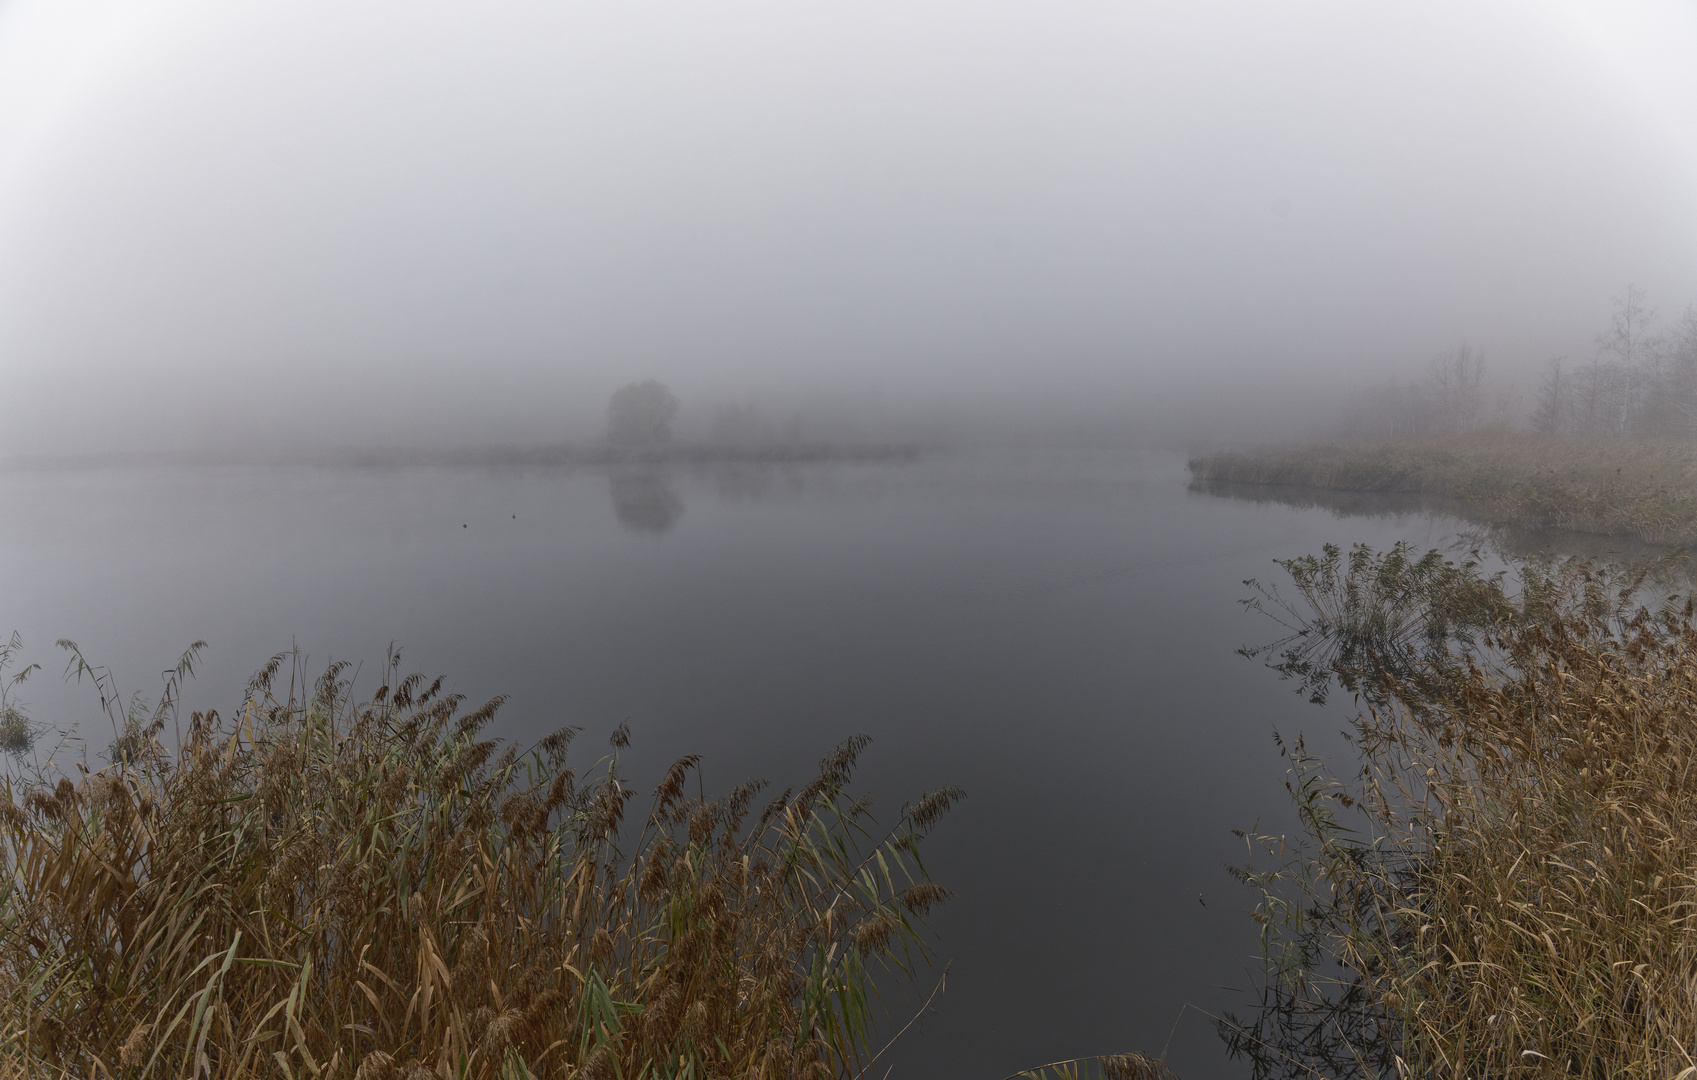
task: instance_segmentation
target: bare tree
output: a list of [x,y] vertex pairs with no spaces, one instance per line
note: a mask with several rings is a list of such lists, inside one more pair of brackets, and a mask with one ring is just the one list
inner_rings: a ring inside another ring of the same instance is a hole
[[1485,359],[1464,342],[1454,349],[1433,359],[1428,370],[1426,382],[1436,413],[1438,430],[1446,432],[1466,432],[1476,427],[1483,402],[1482,388]]
[[1599,357],[1607,357],[1620,364],[1630,367],[1643,365],[1649,358],[1647,354],[1653,347],[1655,340],[1649,329],[1655,318],[1655,311],[1646,305],[1646,291],[1634,284],[1629,284],[1624,294],[1614,299],[1614,310],[1609,328],[1597,337]]
[[1593,360],[1576,373],[1572,390],[1569,430],[1586,435],[1597,435],[1606,432],[1609,426],[1618,378],[1612,366]]
[[1429,412],[1427,398],[1420,385],[1399,382],[1393,378],[1381,383],[1357,389],[1347,397],[1342,414],[1341,430],[1344,434],[1365,437],[1392,437],[1416,433],[1425,430]]
[[1547,371],[1540,383],[1536,405],[1531,420],[1534,429],[1542,433],[1555,434],[1568,430],[1572,422],[1571,386],[1562,369],[1563,358],[1557,357],[1549,360]]
[[1664,359],[1663,368],[1667,382],[1665,399],[1673,415],[1671,433],[1697,435],[1697,308],[1688,305],[1678,325],[1664,343]]
[[1655,358],[1656,342],[1649,329],[1654,319],[1654,310],[1647,307],[1645,290],[1629,283],[1624,294],[1615,298],[1615,307],[1609,328],[1597,337],[1598,361],[1611,372],[1613,385],[1611,408],[1613,433],[1622,439],[1632,432],[1634,413],[1639,404],[1638,398],[1652,381],[1650,367]]

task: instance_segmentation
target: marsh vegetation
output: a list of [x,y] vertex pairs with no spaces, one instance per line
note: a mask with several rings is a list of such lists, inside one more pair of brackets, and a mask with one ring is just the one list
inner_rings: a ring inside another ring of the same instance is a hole
[[1697,967],[1697,715],[1697,635],[1691,601],[1666,592],[1643,572],[1580,559],[1527,561],[1511,572],[1488,574],[1476,560],[1359,548],[1286,561],[1293,595],[1258,583],[1249,603],[1284,619],[1292,632],[1261,654],[1311,695],[1335,684],[1357,695],[1351,761],[1324,761],[1299,740],[1279,744],[1289,763],[1286,785],[1302,824],[1296,835],[1241,834],[1252,856],[1237,872],[1256,896],[1266,960],[1258,1010],[1220,1023],[1230,1048],[1254,1062],[1256,1076],[1311,1077],[1580,1075],[1687,1077],[1697,1073],[1688,1039],[1697,1021],[1692,979]]
[[1627,538],[1651,544],[1697,546],[1697,444],[1687,439],[1550,436],[1532,432],[1493,431],[1450,436],[1413,436],[1391,440],[1348,440],[1207,455],[1190,460],[1190,473],[1199,484],[1219,482],[1425,496],[1442,500],[1442,508],[1483,523],[1521,528],[1544,528]]
[[[961,793],[947,787],[918,800],[882,829],[848,787],[864,738],[849,739],[825,758],[811,782],[758,804],[761,785],[749,782],[714,800],[691,792],[694,755],[671,767],[634,829],[627,811],[636,795],[618,769],[629,732],[621,726],[601,760],[581,772],[568,764],[574,730],[557,731],[526,752],[481,736],[502,699],[474,708],[414,674],[354,701],[339,663],[309,683],[285,653],[267,663],[230,719],[195,712],[174,748],[160,741],[175,719],[172,685],[152,713],[125,711],[98,681],[116,729],[111,766],[78,776],[12,776],[0,801],[0,991],[6,1007],[0,1029],[6,1076],[147,1077],[800,1077],[860,1075],[880,1054],[873,1024],[880,978],[914,976],[926,955],[923,916],[948,895],[919,862],[919,842]],[[73,672],[105,679],[73,649]],[[194,650],[172,674],[188,674]]]

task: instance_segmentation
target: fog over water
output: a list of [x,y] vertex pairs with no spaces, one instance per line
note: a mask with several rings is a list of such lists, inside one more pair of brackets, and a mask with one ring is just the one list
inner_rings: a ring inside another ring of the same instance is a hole
[[[675,755],[701,753],[710,790],[756,775],[790,785],[847,734],[873,735],[862,776],[885,816],[926,787],[955,782],[970,794],[927,847],[927,864],[957,895],[936,922],[938,958],[955,963],[938,1011],[890,1057],[899,1076],[997,1077],[1062,1056],[1163,1048],[1184,1078],[1243,1077],[1196,1009],[1240,1008],[1257,940],[1247,898],[1222,867],[1245,852],[1231,828],[1290,826],[1273,729],[1339,753],[1347,702],[1314,708],[1234,649],[1278,634],[1241,611],[1245,580],[1326,543],[1465,544],[1442,503],[1187,485],[1185,450],[1333,430],[1354,388],[1419,371],[1441,350],[1488,359],[1489,392],[1512,421],[1546,359],[1591,360],[1615,299],[1634,285],[1669,319],[1697,298],[1697,20],[1690,3],[1173,4],[524,2],[0,0],[0,635],[22,633],[27,717],[74,734],[57,763],[106,747],[93,690],[57,680],[62,636],[139,692],[194,639],[211,642],[185,707],[230,710],[251,672],[280,648],[364,663],[364,691],[389,646],[475,700],[511,693],[495,734],[524,744],[567,722],[595,749],[628,717],[633,782],[644,791]],[[1547,537],[1503,533],[1511,551],[1538,548]]]
[[[1292,826],[1273,730],[1337,752],[1344,703],[1319,710],[1235,648],[1280,636],[1277,625],[1241,611],[1242,578],[1277,574],[1270,560],[1336,542],[1445,544],[1456,523],[1391,507],[1356,516],[1188,492],[1180,455],[1090,449],[936,454],[914,463],[713,468],[634,475],[595,469],[188,467],[0,471],[2,614],[46,669],[19,689],[34,719],[81,731],[57,756],[98,766],[111,735],[92,687],[58,682],[60,634],[118,675],[121,694],[157,694],[159,672],[195,637],[211,642],[183,707],[229,711],[264,658],[298,641],[315,669],[332,658],[362,662],[355,687],[369,693],[392,641],[408,667],[441,674],[473,703],[510,693],[492,733],[527,745],[564,723],[583,726],[573,763],[588,767],[619,720],[631,723],[630,782],[646,797],[672,758],[699,752],[710,795],[754,776],[796,786],[828,749],[853,732],[873,737],[855,781],[883,822],[926,789],[957,783],[968,793],[924,847],[927,868],[956,895],[933,920],[938,965],[953,965],[935,1011],[886,1058],[896,1077],[991,1077],[1074,1054],[1165,1049],[1184,1080],[1240,1076],[1201,1011],[1252,1010],[1246,990],[1258,943],[1249,894],[1223,868],[1247,855],[1231,828]],[[903,1023],[918,1003],[891,995]]]
[[302,3],[265,7],[186,0],[8,0],[0,6],[0,455],[364,444],[450,445],[594,437],[608,393],[633,378],[660,377],[686,402],[679,434],[706,430],[721,404],[752,400],[824,437],[1006,430],[1176,436],[1307,422],[1340,380],[1413,365],[1466,338],[1506,376],[1560,354],[1585,358],[1614,294],[1636,281],[1669,313],[1697,297],[1697,13],[1687,4],[858,4]]

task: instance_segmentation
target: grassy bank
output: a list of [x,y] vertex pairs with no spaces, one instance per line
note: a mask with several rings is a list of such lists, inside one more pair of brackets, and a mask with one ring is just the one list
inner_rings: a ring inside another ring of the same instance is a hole
[[1443,499],[1461,513],[1487,524],[1559,529],[1636,539],[1647,543],[1697,547],[1697,443],[1685,440],[1623,440],[1544,436],[1525,432],[1278,447],[1197,457],[1188,464],[1195,480],[1318,488],[1342,491],[1416,494]]
[[1261,862],[1238,871],[1256,893],[1268,960],[1260,1010],[1223,1026],[1235,1049],[1254,1060],[1258,1077],[1529,1076],[1692,1077],[1697,1071],[1697,759],[1697,633],[1691,604],[1677,597],[1643,606],[1643,577],[1583,560],[1526,563],[1516,575],[1485,576],[1473,565],[1408,552],[1328,551],[1287,562],[1288,590],[1262,588],[1252,600],[1296,630],[1263,654],[1308,692],[1327,676],[1359,695],[1353,742],[1360,758],[1332,765],[1292,743],[1287,786],[1304,825],[1298,836],[1244,836]]

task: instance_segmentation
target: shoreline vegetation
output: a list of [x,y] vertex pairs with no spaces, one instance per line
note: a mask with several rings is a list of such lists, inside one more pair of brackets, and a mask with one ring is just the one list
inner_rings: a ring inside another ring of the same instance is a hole
[[1432,501],[1433,506],[1486,525],[1555,530],[1625,538],[1660,546],[1697,548],[1697,442],[1673,438],[1599,438],[1500,431],[1444,436],[1426,435],[1377,440],[1350,440],[1219,453],[1192,458],[1188,464],[1195,489],[1224,484],[1418,496]]
[[[924,917],[949,897],[921,863],[919,846],[963,792],[944,786],[901,808],[892,825],[879,825],[849,783],[867,737],[843,741],[803,786],[762,799],[763,782],[748,782],[713,800],[700,791],[696,754],[676,760],[649,798],[646,814],[618,764],[630,734],[621,724],[595,762],[573,767],[576,729],[564,727],[526,750],[483,737],[503,698],[476,708],[390,658],[382,687],[358,700],[340,662],[311,679],[296,652],[270,658],[229,718],[195,711],[181,727],[176,703],[205,643],[195,643],[169,671],[157,706],[121,697],[111,675],[66,640],[68,678],[92,680],[114,731],[106,768],[19,767],[0,781],[0,1080],[315,1078],[319,1080],[859,1080],[888,1072],[887,1049],[931,1010],[944,986],[925,975],[933,956]],[[1056,1061],[1015,1074],[1035,1080],[1173,1080],[1164,1063],[1135,1053]],[[37,665],[12,672],[20,641],[0,647],[0,692],[17,686]]]
[[1253,581],[1246,607],[1273,617],[1289,634],[1246,655],[1262,658],[1317,702],[1335,688],[1356,696],[1350,755],[1334,764],[1308,751],[1300,738],[1278,744],[1289,764],[1285,785],[1302,825],[1293,836],[1240,832],[1253,861],[1233,871],[1255,896],[1265,963],[1254,1014],[1222,1020],[1220,1033],[1260,1078],[1352,1080],[1390,1076],[1580,1076],[1693,1077],[1697,1000],[1697,625],[1691,600],[1659,591],[1646,570],[1579,558],[1522,560],[1511,570],[1487,575],[1478,564],[1399,546],[1382,553],[1361,546],[1281,561],[1287,590]]

